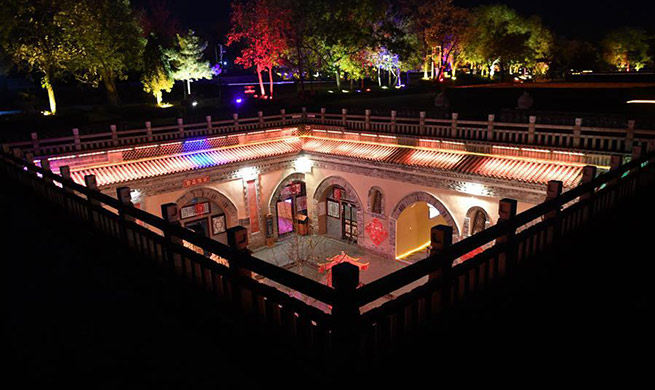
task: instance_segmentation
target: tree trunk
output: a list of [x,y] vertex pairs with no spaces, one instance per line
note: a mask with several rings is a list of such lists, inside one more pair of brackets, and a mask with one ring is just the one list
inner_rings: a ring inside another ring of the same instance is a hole
[[161,105],[162,101],[162,91],[160,90],[158,90],[154,92],[154,95],[156,99],[156,102],[158,106]]
[[101,74],[104,84],[106,88],[107,95],[109,102],[112,106],[116,106],[120,105],[120,100],[117,91],[113,76],[111,72],[107,70],[103,70]]
[[378,73],[377,71],[378,78],[378,82],[380,88],[382,86],[381,75],[381,68],[382,67],[378,66]]
[[341,90],[340,71],[341,70],[337,68],[335,71],[336,78],[336,82],[338,91],[339,93]]
[[428,75],[429,59],[429,55],[426,55],[424,61],[423,66],[423,70],[424,76],[423,74],[423,79],[427,80],[429,78]]
[[304,98],[305,93],[304,78],[303,71],[302,52],[300,44],[300,40],[297,36],[296,39],[296,44],[297,42],[296,48],[298,60],[298,67],[300,86],[301,91],[300,92],[301,97]]
[[435,79],[435,63],[433,59],[431,62],[431,79]]
[[191,96],[191,81],[192,80],[188,79],[186,81],[187,92],[188,96]]
[[351,78],[350,81],[350,89],[351,91],[354,90],[354,79]]
[[260,93],[262,97],[265,96],[265,89],[263,83],[262,75],[261,74],[262,70],[260,66],[257,66],[256,70],[257,72],[260,89]]
[[46,74],[43,79],[43,85],[46,89],[48,94],[49,105],[50,109],[50,114],[55,115],[57,110],[54,90],[50,80],[49,76]]
[[270,67],[268,68],[269,78],[269,86],[270,98],[274,97],[273,96],[274,86],[272,72],[272,67]]

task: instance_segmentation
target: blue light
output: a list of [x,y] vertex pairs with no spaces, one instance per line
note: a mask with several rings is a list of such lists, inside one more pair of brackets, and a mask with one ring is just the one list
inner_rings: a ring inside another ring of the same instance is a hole
[[239,97],[240,98],[236,98],[235,101],[236,104],[241,104],[243,101],[243,99]]

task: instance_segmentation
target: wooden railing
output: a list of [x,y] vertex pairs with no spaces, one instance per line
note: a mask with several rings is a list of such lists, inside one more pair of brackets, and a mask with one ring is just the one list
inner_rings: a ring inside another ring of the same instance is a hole
[[257,117],[241,118],[235,113],[232,120],[213,121],[209,115],[203,123],[185,124],[180,118],[174,126],[153,127],[146,121],[145,128],[119,131],[112,125],[109,132],[93,134],[80,134],[78,129],[73,129],[71,136],[41,139],[33,132],[31,140],[7,144],[12,148],[19,148],[36,156],[44,156],[91,151],[118,147],[235,133],[289,126],[310,125],[330,126],[348,130],[415,137],[439,138],[464,141],[473,143],[518,145],[609,153],[629,153],[634,146],[655,146],[655,131],[634,129],[634,121],[628,121],[626,128],[585,127],[579,117],[571,126],[539,124],[534,116],[530,117],[528,123],[512,123],[496,122],[493,115],[489,115],[487,121],[460,120],[457,113],[453,113],[451,119],[428,119],[425,112],[421,112],[418,117],[397,117],[395,111],[391,111],[389,116],[372,116],[369,109],[362,115],[349,114],[345,108],[339,113],[328,113],[324,108],[317,112],[309,112],[303,108],[301,112],[289,113],[282,109],[279,115],[264,116],[260,111]]
[[[387,350],[418,329],[427,329],[508,276],[554,247],[564,239],[588,225],[601,215],[655,182],[655,152],[642,157],[636,147],[632,161],[600,176],[588,175],[585,183],[567,192],[517,215],[512,200],[501,200],[501,217],[496,225],[452,245],[434,246],[436,253],[425,259],[358,288],[359,282],[358,268],[348,262],[333,267],[333,288],[268,263],[133,207],[129,201],[121,201],[81,185],[21,159],[17,150],[13,156],[5,147],[0,154],[0,173],[7,192],[15,185],[25,187],[52,205],[75,217],[83,229],[92,228],[108,237],[107,245],[118,242],[179,278],[258,321],[281,330],[302,345],[320,353],[329,351],[350,356]],[[330,306],[331,312],[327,313],[253,278],[252,273]],[[362,313],[365,306],[427,277],[427,281],[410,291]],[[184,240],[208,253],[227,260],[228,267],[182,245]],[[489,248],[461,264],[457,259],[479,248]]]

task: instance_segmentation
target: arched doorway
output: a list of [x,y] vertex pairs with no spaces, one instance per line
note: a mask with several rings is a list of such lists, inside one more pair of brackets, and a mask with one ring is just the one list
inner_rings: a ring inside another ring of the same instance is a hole
[[238,225],[238,215],[236,207],[226,196],[217,191],[207,188],[201,188],[189,191],[185,195],[178,199],[176,203],[179,209],[181,225],[205,236],[209,237],[227,245],[227,236],[226,232],[227,228]]
[[430,231],[433,226],[446,225],[453,227],[453,238],[459,237],[459,230],[451,214],[439,200],[431,194],[423,192],[416,192],[406,196],[398,202],[390,216],[390,230],[393,235],[390,240],[392,251],[396,259],[402,259],[427,249],[430,243]]
[[314,195],[314,200],[317,204],[317,208],[316,218],[318,225],[318,234],[325,234],[329,237],[357,242],[359,238],[360,231],[363,227],[363,212],[360,199],[352,186],[344,178],[336,176],[332,176],[322,181]]
[[272,236],[276,237],[283,237],[294,232],[307,233],[307,222],[308,214],[306,185],[304,181],[304,174],[300,173],[294,173],[286,178],[280,183],[271,197],[269,204],[270,213],[273,219],[272,229],[273,228]]

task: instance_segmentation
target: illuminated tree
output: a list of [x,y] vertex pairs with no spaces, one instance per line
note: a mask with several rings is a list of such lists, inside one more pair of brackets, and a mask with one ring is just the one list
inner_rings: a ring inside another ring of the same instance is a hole
[[145,49],[144,56],[144,63],[145,65],[141,80],[145,92],[150,93],[154,96],[158,105],[162,104],[162,95],[163,91],[170,92],[174,84],[174,80],[171,75],[170,66],[165,56],[161,45],[157,37],[153,34],[151,34]]
[[234,61],[246,68],[255,68],[259,80],[261,96],[266,95],[264,88],[261,72],[267,71],[269,75],[269,95],[273,97],[273,68],[280,65],[281,58],[287,47],[284,37],[284,31],[288,30],[288,11],[278,6],[272,0],[248,0],[232,3],[231,30],[228,35],[228,46],[238,43],[243,44],[241,55]]
[[492,79],[497,65],[500,70],[502,80],[506,71],[516,72],[518,68],[524,67],[529,68],[534,72],[543,69],[543,65],[548,63],[552,44],[552,35],[541,23],[540,18],[523,19],[513,10],[504,5],[480,6],[473,11],[471,24],[463,38],[462,49],[462,57],[474,67],[478,67]]
[[354,56],[370,47],[375,47],[378,39],[378,31],[379,23],[386,9],[379,6],[378,2],[371,0],[365,0],[354,2],[346,0],[322,0],[315,3],[317,19],[307,40],[306,45],[320,60],[323,70],[335,75],[337,89],[341,91],[341,77],[344,63],[348,57]]
[[311,33],[314,23],[315,14],[314,9],[315,0],[273,0],[278,9],[284,10],[280,18],[285,17],[281,22],[281,28],[282,38],[286,44],[281,54],[281,63],[290,68],[295,69],[294,76],[298,78],[300,86],[300,94],[304,97],[305,89],[305,73],[311,78],[312,74],[311,69],[316,67],[315,57],[307,47],[307,40]]
[[651,59],[648,53],[649,49],[648,40],[649,38],[645,31],[639,29],[629,28],[620,29],[612,31],[607,34],[602,42],[604,60],[609,64],[615,67],[620,71],[631,71],[631,69],[638,71],[642,69]]
[[436,69],[432,73],[433,78],[443,79],[445,73],[449,68],[454,74],[461,49],[462,41],[466,30],[469,26],[470,20],[470,14],[468,10],[454,6],[451,0],[441,0],[434,15],[434,21],[432,26],[428,30],[429,39],[433,47],[434,56],[432,60]]
[[71,70],[77,80],[97,88],[101,81],[106,89],[110,103],[117,106],[120,102],[116,86],[116,79],[126,79],[128,71],[141,69],[142,63],[143,51],[146,41],[142,36],[143,34],[136,15],[132,9],[128,0],[83,0],[77,2],[66,20],[67,26],[74,38],[74,43],[77,49],[82,53],[71,65]]
[[191,82],[200,79],[211,79],[213,75],[209,62],[203,60],[204,52],[207,46],[207,42],[201,42],[192,30],[189,30],[186,35],[176,34],[174,47],[164,51],[166,59],[170,62],[172,72],[171,74],[174,80],[180,80],[186,83],[185,94],[191,95]]
[[42,87],[47,90],[50,110],[51,114],[56,114],[57,108],[53,81],[63,76],[69,71],[71,62],[77,54],[72,43],[72,37],[66,25],[65,18],[74,3],[70,1],[40,0],[8,0],[3,3],[3,9],[0,18],[2,26],[0,38],[3,51],[10,60],[20,68],[38,76]]

